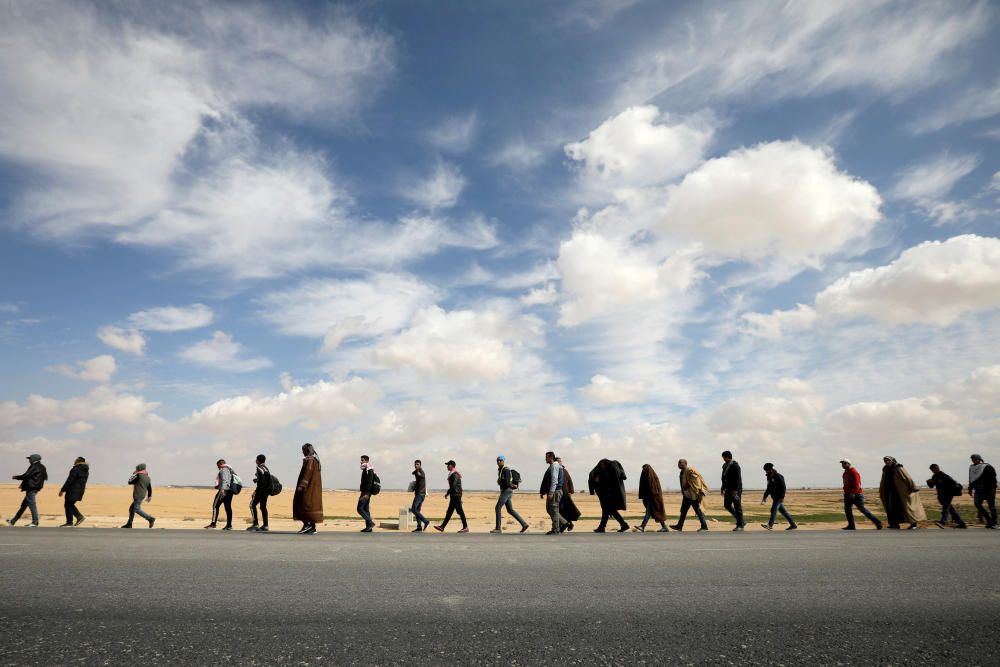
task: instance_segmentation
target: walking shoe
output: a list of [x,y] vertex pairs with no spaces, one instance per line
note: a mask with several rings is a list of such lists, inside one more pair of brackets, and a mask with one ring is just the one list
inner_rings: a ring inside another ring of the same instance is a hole
[[456,532],[461,533],[468,533],[469,531],[468,527],[464,527],[458,531]]
[[795,530],[797,530],[798,526],[796,525],[791,525],[785,528],[786,531]]
[[914,522],[910,524],[907,529],[910,530],[914,530],[918,529],[918,524],[915,522]]
[[957,526],[958,529],[968,529],[968,526],[964,523]]
[[675,524],[674,525],[670,525],[670,528],[675,531],[682,531],[683,527],[679,525]]
[[415,533],[424,532],[423,528],[419,526],[417,528],[411,531]]
[[249,532],[251,531],[255,531],[259,530],[259,526],[257,524],[253,524],[248,527],[245,530]]
[[633,531],[638,532],[644,533],[645,529],[643,526],[634,526],[632,529]]
[[75,525],[75,526],[79,526],[80,525],[85,521],[86,517],[81,516],[80,518],[76,520]]
[[214,529],[218,526],[214,522],[204,526],[204,529]]
[[769,531],[773,530],[773,529],[772,525],[768,524],[760,524],[763,528]]
[[5,520],[5,523],[12,527],[16,525],[16,521],[10,518],[9,518]]
[[[524,533],[525,532],[529,529],[529,526],[530,525],[526,524],[521,527],[520,533]],[[567,524],[568,529],[571,529],[572,525],[573,524]]]
[[155,518],[152,518],[148,520],[149,526],[149,528],[153,528],[156,520]]
[[65,523],[58,526],[59,527],[71,527],[74,525],[70,523]]
[[699,528],[697,532],[704,532],[709,531],[709,528],[707,526],[703,526]]
[[232,530],[232,526],[230,525],[226,525],[220,530],[226,531],[230,531]]
[[743,532],[744,530],[743,526],[738,525],[732,529],[732,532]]
[[569,524],[561,524],[559,530],[560,533],[565,532],[568,528]]
[[39,524],[37,523],[30,523],[25,526],[29,528],[34,527],[39,527]]
[[363,529],[359,532],[366,533],[371,533],[373,532],[373,528],[371,527],[367,527]]
[[944,522],[940,521],[936,521],[934,522],[936,526],[942,529],[946,529],[946,525]]
[[876,523],[876,530],[882,530],[883,528],[883,524],[881,523]]
[[598,529],[594,529],[593,532],[598,533],[605,533],[606,531],[606,529],[602,528],[596,528]]
[[423,527],[425,531],[431,526],[431,523],[429,521],[425,521]]
[[445,528],[442,526],[436,526],[438,525],[434,526],[434,529],[440,532],[444,532]]
[[669,532],[669,529],[665,526],[664,526],[659,529],[656,531],[662,533]]
[[499,529],[494,529],[489,531],[492,534],[501,534],[503,530]]
[[545,535],[559,535],[560,533],[558,531],[550,530],[546,532]]
[[621,533],[625,532],[629,530],[629,526],[626,524],[619,528],[617,532]]
[[307,522],[305,522],[298,532],[297,530],[297,534],[302,534],[306,532],[309,528],[311,524]]
[[302,531],[303,536],[304,535],[308,535],[315,534],[317,531],[315,524],[310,524],[310,525],[306,530]]
[[[574,528],[574,524],[573,522],[569,522],[566,529],[567,531],[572,532]],[[527,527],[525,527],[525,530],[527,530]]]
[[264,525],[259,528],[257,532],[269,532],[269,529],[267,525]]
[[842,530],[852,530],[850,531],[856,530],[856,527],[854,526],[845,526],[840,529]]
[[121,525],[120,528],[125,529],[131,529],[132,527],[133,526],[129,523],[123,525]]

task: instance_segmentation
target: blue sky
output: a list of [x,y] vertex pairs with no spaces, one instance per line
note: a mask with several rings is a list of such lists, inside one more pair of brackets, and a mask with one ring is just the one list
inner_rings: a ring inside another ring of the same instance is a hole
[[95,480],[115,483],[142,460],[162,483],[207,483],[220,456],[244,469],[263,451],[287,478],[295,473],[302,441],[318,446],[329,486],[352,487],[358,454],[369,453],[387,486],[404,486],[412,459],[457,459],[471,487],[491,487],[493,455],[504,452],[527,477],[551,448],[582,473],[606,455],[636,472],[647,461],[666,474],[682,456],[714,477],[721,449],[732,449],[750,473],[772,460],[793,486],[838,484],[838,458],[850,455],[872,483],[886,453],[920,473],[931,461],[958,472],[973,450],[989,454],[1000,440],[1000,240],[996,236],[1000,193],[1000,13],[989,3],[666,3],[623,1],[561,3],[170,4],[7,3],[0,30],[0,317],[0,474],[19,472],[26,454],[38,452],[58,471],[80,454],[93,461]]

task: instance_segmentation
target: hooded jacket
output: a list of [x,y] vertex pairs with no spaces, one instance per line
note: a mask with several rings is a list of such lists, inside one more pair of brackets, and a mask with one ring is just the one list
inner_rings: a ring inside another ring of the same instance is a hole
[[775,470],[773,474],[767,481],[767,486],[763,496],[762,501],[766,501],[769,496],[775,501],[781,502],[785,498],[787,490],[785,478]]
[[652,517],[657,522],[662,522],[666,521],[667,517],[664,504],[662,487],[657,475],[654,470],[649,464],[644,464],[640,476],[638,497],[646,503]]
[[620,462],[606,459],[602,459],[589,474],[588,483],[590,494],[598,496],[602,511],[626,510],[626,498],[624,482],[627,477]]
[[22,481],[18,488],[23,492],[40,491],[44,486],[45,481],[48,479],[46,467],[38,460],[31,462],[24,474],[15,476],[14,479]]
[[65,501],[70,503],[79,501],[83,499],[89,475],[89,465],[84,462],[82,463],[74,464],[68,474],[66,481],[62,486],[60,492],[64,494]]
[[142,501],[151,499],[152,493],[152,486],[150,478],[144,465],[138,469],[129,477],[128,484],[133,485],[133,501]]

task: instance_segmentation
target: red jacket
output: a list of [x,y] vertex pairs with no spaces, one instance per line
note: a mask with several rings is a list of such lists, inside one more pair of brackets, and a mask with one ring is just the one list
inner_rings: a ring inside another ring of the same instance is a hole
[[860,473],[853,467],[849,467],[843,474],[843,489],[845,494],[859,494],[863,493]]

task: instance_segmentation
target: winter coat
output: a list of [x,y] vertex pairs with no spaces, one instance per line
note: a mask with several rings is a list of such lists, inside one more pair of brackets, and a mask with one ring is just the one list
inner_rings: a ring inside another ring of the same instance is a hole
[[931,478],[927,480],[927,487],[936,489],[938,501],[942,504],[950,503],[954,497],[960,493],[960,486],[956,481],[944,472],[939,470],[938,472],[933,474]]
[[728,463],[724,463],[721,481],[722,481],[721,489],[728,494],[737,496],[742,495],[742,483],[741,470],[737,461],[733,460]]
[[761,501],[766,501],[769,496],[775,501],[780,502],[784,500],[787,490],[785,479],[780,473],[776,472],[768,479],[766,489]]
[[140,471],[136,470],[129,478],[128,483],[133,486],[133,501],[144,501],[152,498],[152,486],[150,478],[148,474],[145,470]]
[[371,495],[374,484],[375,472],[373,468],[369,467],[362,471],[361,476],[359,490],[361,494]]
[[258,498],[270,497],[271,487],[271,474],[268,467],[264,464],[256,464],[256,472],[254,477],[255,487],[254,495]]
[[919,488],[902,465],[894,461],[884,467],[879,492],[882,503],[888,514],[890,505],[890,497],[895,494],[899,498],[902,517],[906,523],[913,523],[926,520],[926,514],[918,494]]
[[572,479],[568,470],[563,465],[562,469],[563,475],[563,486],[564,496],[566,495],[575,494],[575,489]]
[[461,498],[463,493],[461,475],[456,469],[448,475],[447,479],[449,487],[445,497],[457,498],[455,499]]
[[310,523],[322,523],[324,519],[323,512],[322,482],[321,475],[321,465],[319,459],[314,456],[306,456],[303,460],[293,497],[293,519]]
[[21,475],[14,476],[13,479],[22,481],[18,488],[23,492],[35,491],[40,491],[43,487],[46,480],[48,479],[46,467],[40,462],[37,461],[30,464],[27,470]]
[[626,496],[624,482],[627,477],[620,462],[606,459],[602,459],[590,473],[588,483],[590,494],[598,496],[602,511],[617,511],[626,509]]
[[704,502],[708,493],[708,487],[703,477],[697,470],[690,466],[682,469],[679,476],[682,495],[690,500]]
[[89,475],[89,466],[86,462],[73,465],[60,491],[64,496],[66,502],[76,502],[81,500],[84,496],[86,486]]
[[639,493],[638,497],[644,502],[649,509],[653,520],[657,522],[663,522],[667,520],[667,517],[664,505],[663,493],[661,485],[657,475],[651,466],[647,464],[642,467],[639,483]]

